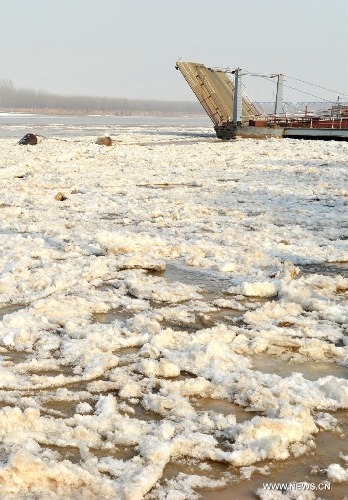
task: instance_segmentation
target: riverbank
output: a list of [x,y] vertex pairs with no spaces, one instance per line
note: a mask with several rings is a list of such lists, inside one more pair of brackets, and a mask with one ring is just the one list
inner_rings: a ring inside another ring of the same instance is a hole
[[0,113],[13,113],[30,114],[72,116],[145,116],[172,117],[180,117],[184,116],[195,117],[201,117],[206,115],[204,113],[180,112],[162,112],[154,110],[145,111],[143,110],[134,110],[130,111],[124,110],[95,110],[91,111],[74,109],[69,110],[62,108],[0,108]]

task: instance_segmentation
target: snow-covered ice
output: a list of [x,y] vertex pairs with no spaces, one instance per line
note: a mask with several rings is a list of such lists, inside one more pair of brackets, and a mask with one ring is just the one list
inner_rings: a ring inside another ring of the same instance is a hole
[[[112,131],[113,147],[98,146],[93,135],[41,139],[37,146],[18,146],[12,137],[0,139],[1,198],[0,203],[0,435],[0,499],[83,500],[193,499],[213,490],[217,500],[224,489],[247,479],[251,485],[256,474],[264,482],[279,463],[314,455],[321,435],[335,436],[342,443],[320,471],[301,481],[332,480],[332,492],[308,492],[306,498],[341,498],[347,483],[346,442],[348,427],[341,410],[348,408],[348,168],[348,143],[335,141],[255,140],[218,141],[209,129],[191,129],[130,127]],[[301,497],[261,490],[255,484],[253,497],[245,490],[243,498],[277,499]],[[60,191],[66,199],[59,201],[55,197]]]

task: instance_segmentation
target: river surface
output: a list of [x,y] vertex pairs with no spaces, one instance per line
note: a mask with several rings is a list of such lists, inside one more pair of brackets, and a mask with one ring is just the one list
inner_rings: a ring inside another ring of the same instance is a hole
[[18,113],[0,113],[0,136],[7,137],[16,137],[21,138],[21,134],[32,133],[46,136],[46,135],[59,137],[63,136],[100,135],[111,135],[122,131],[126,128],[139,128],[146,133],[146,129],[150,130],[154,127],[159,127],[165,129],[169,127],[176,127],[183,132],[187,132],[187,129],[199,127],[211,127],[215,136],[211,121],[205,116],[160,117],[158,116],[130,116],[96,115],[68,116],[62,115],[49,115]]

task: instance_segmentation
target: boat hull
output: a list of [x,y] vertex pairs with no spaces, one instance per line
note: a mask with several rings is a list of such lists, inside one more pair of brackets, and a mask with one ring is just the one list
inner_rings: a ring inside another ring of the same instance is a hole
[[249,138],[260,139],[273,137],[274,138],[310,139],[315,140],[337,140],[348,141],[348,129],[339,129],[325,128],[317,129],[302,127],[304,128],[282,127],[267,127],[245,126],[230,127],[226,128],[222,126],[217,129],[216,125],[214,128],[217,136],[220,139],[226,139],[224,140],[239,138]]

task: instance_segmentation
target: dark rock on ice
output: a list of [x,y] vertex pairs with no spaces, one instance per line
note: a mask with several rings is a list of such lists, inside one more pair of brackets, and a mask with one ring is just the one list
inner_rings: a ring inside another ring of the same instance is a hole
[[55,197],[56,200],[59,201],[63,201],[67,199],[67,198],[63,193],[59,192]]
[[37,143],[37,137],[35,134],[29,133],[28,133],[17,143],[20,145],[36,145]]
[[111,146],[112,144],[112,139],[108,136],[105,136],[97,138],[96,143],[96,144],[100,145]]

